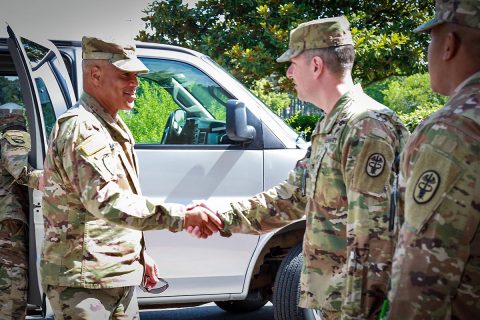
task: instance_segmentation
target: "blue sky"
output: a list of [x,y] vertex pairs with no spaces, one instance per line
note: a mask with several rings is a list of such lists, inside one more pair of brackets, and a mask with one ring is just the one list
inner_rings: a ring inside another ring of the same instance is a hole
[[[0,37],[6,37],[5,22],[9,23],[16,32],[29,36],[60,40],[80,40],[83,35],[96,36],[119,39],[133,38],[145,25],[141,18],[146,15],[141,12],[154,0],[0,0]],[[196,0],[188,0],[183,3],[194,3]]]

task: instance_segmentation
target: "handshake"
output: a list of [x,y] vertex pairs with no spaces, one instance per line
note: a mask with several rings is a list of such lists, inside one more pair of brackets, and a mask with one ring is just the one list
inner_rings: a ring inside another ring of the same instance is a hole
[[213,209],[211,205],[204,201],[194,201],[186,207],[186,212],[184,218],[184,230],[194,236],[194,237],[206,239],[214,233],[219,231],[222,232],[224,228],[224,225],[220,214],[218,214],[217,210]]

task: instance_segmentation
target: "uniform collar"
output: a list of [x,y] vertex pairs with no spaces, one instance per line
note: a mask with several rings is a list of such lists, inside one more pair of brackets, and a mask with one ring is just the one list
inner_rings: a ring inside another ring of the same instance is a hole
[[466,79],[461,83],[459,84],[452,94],[452,96],[456,94],[465,87],[474,84],[479,84],[480,82],[480,71],[478,71]]
[[323,121],[319,121],[316,126],[315,131],[314,129],[313,135],[318,134],[326,134],[330,132],[337,121],[339,114],[341,114],[347,104],[358,94],[363,92],[361,85],[358,84],[341,96],[334,106],[331,112],[325,117]]
[[106,123],[108,127],[112,129],[119,136],[126,141],[131,141],[133,145],[133,138],[130,133],[128,128],[121,118],[117,115],[115,118],[105,110],[97,100],[92,96],[87,93],[83,92],[80,98],[80,103],[84,106],[88,108],[91,112],[95,114]]

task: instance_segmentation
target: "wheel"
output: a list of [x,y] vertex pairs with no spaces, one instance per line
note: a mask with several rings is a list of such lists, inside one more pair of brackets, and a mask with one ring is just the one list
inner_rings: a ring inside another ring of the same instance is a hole
[[319,312],[315,310],[299,308],[298,306],[301,269],[303,265],[302,242],[293,247],[281,263],[276,275],[272,301],[275,320],[321,320]]
[[215,302],[217,306],[226,311],[232,313],[241,313],[254,311],[259,309],[265,305],[269,301],[263,297],[259,291],[253,291],[255,292],[250,292],[244,300],[219,301]]

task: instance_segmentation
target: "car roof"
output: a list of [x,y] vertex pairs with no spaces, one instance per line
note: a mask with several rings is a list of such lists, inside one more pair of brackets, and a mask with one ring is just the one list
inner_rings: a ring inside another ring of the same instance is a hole
[[[162,44],[147,42],[135,41],[136,48],[149,49],[159,49],[163,50],[180,52],[188,54],[199,57],[203,56],[203,54],[194,50],[182,47],[172,45]],[[58,47],[81,47],[81,41],[71,40],[49,40],[52,42]],[[0,45],[7,45],[7,38],[0,37]]]
[[[193,55],[199,57],[204,55],[194,50],[177,46],[164,44],[153,43],[147,42],[135,41],[136,48],[149,49],[157,49],[180,52]],[[57,40],[50,40],[58,47],[81,47],[81,41]]]

